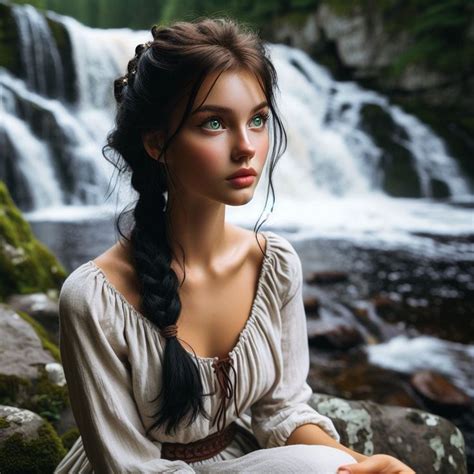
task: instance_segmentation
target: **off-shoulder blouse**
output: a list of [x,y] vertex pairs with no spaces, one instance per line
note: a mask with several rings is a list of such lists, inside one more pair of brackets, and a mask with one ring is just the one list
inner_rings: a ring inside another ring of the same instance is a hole
[[288,437],[298,426],[309,423],[317,424],[338,442],[340,438],[331,419],[319,413],[308,404],[312,391],[307,381],[309,369],[309,353],[305,312],[303,302],[303,275],[301,261],[293,246],[286,238],[272,231],[263,231],[267,245],[250,314],[234,348],[227,354],[235,371],[232,402],[225,405],[226,426],[235,420],[241,428],[229,446],[210,459],[189,463],[179,460],[173,461],[161,458],[162,442],[188,443],[201,439],[217,431],[217,424],[211,425],[222,405],[215,367],[218,357],[200,357],[193,354],[200,370],[204,393],[215,392],[213,396],[204,398],[204,406],[211,419],[199,415],[192,425],[171,435],[166,435],[163,428],[156,428],[146,436],[147,428],[153,424],[152,416],[158,409],[152,402],[160,390],[163,349],[166,343],[156,326],[136,310],[110,282],[100,268],[91,260],[76,268],[63,283],[59,299],[60,329],[60,352],[69,391],[71,406],[80,436],[56,469],[55,473],[182,472],[196,472],[195,469],[219,461],[237,458],[253,450],[284,446]]

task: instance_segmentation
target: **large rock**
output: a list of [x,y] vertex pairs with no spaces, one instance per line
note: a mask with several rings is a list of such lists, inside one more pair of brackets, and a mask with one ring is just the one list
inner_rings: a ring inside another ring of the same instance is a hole
[[40,242],[34,236],[29,224],[24,219],[12,200],[4,183],[0,181],[0,302],[13,293],[24,294],[38,292],[46,292],[51,289],[56,290],[60,287],[66,276],[65,270],[52,253]]
[[414,469],[417,474],[450,473],[463,474],[467,473],[464,438],[459,429],[449,421],[439,416],[417,409],[378,404],[373,402],[348,400],[318,393],[314,393],[310,403],[319,412],[330,417],[341,435],[341,443],[346,446],[368,456],[375,454],[386,454],[394,456]]
[[2,355],[2,363],[0,367],[0,373],[4,375],[14,375],[23,379],[33,380],[39,377],[39,367],[56,361],[50,352],[44,349],[41,340],[31,325],[26,322],[21,316],[6,305],[0,303],[0,352]]
[[1,474],[20,473],[45,473],[52,472],[66,453],[65,449],[60,439],[50,424],[40,416],[28,410],[8,406],[0,405],[0,470]]
[[39,322],[48,332],[52,336],[55,343],[59,344],[59,319],[58,314],[59,310],[58,305],[58,296],[56,291],[53,295],[51,291],[47,294],[43,293],[34,293],[26,295],[12,295],[6,299],[6,303],[12,307],[16,311],[22,311],[31,316],[34,320]]
[[67,387],[62,366],[59,362],[59,351],[42,326],[25,313],[16,311],[4,304],[0,304],[0,346],[1,362],[0,369],[0,404],[10,405],[29,409],[53,422],[57,422],[70,410]]

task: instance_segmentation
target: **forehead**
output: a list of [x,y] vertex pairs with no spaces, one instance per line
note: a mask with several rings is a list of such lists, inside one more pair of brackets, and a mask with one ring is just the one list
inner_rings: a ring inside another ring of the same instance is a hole
[[204,80],[195,98],[192,110],[196,109],[207,104],[218,105],[238,110],[248,108],[250,109],[265,99],[265,94],[256,76],[249,71],[240,69],[221,72],[215,72],[208,75]]
[[[231,109],[234,114],[245,115],[257,105],[266,99],[265,94],[259,81],[253,73],[243,69],[222,72],[221,71],[208,74],[203,81],[195,97],[190,113],[199,108],[208,105],[216,105]],[[189,97],[186,93],[173,109],[169,118],[168,126],[170,131],[175,131],[183,117]]]

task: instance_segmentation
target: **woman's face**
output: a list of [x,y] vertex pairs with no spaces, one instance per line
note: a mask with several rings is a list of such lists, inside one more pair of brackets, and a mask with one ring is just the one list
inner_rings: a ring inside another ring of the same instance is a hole
[[[194,203],[207,199],[230,205],[243,205],[250,201],[261,176],[269,148],[269,136],[267,124],[269,109],[265,96],[256,78],[250,73],[242,70],[223,72],[213,86],[218,73],[211,74],[204,81],[197,95],[189,117],[166,151],[166,160],[180,199],[192,199]],[[254,168],[256,177],[247,186],[239,187],[227,178],[241,168]],[[170,130],[175,131],[181,119],[185,104],[181,103],[171,117]]]

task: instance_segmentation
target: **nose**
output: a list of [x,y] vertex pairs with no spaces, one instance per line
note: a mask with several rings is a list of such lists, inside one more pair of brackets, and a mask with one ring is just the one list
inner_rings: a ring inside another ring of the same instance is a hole
[[250,139],[247,128],[237,131],[235,136],[233,149],[232,152],[232,157],[234,160],[249,159],[253,158],[256,152],[255,146]]

